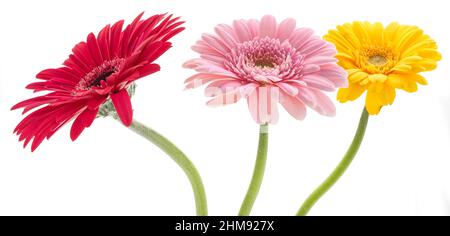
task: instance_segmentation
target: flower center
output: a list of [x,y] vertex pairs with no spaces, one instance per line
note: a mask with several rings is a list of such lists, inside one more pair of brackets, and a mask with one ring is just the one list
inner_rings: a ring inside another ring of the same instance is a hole
[[286,79],[293,79],[296,77],[301,76],[301,71],[303,67],[303,56],[291,45],[286,41],[282,43],[277,39],[266,37],[262,38],[257,38],[240,44],[227,55],[227,59],[224,63],[227,69],[233,72],[241,78],[254,82],[257,82],[263,84],[274,83]]
[[124,61],[124,59],[118,58],[109,61],[105,61],[101,66],[96,67],[82,78],[76,88],[77,91],[84,91],[89,90],[94,87],[101,87],[103,82],[107,82],[107,79],[114,74],[120,70],[122,65]]
[[358,62],[361,68],[365,69],[366,72],[373,74],[384,74],[388,73],[394,67],[398,60],[397,54],[391,49],[387,47],[370,45],[362,49],[359,53]]
[[89,85],[89,87],[98,86],[99,86],[101,81],[105,81],[108,77],[118,71],[114,68],[110,68],[112,69],[102,72],[99,76],[98,74],[97,78],[92,81]]
[[371,57],[367,61],[373,65],[378,66],[382,66],[386,65],[388,61],[384,56],[380,55],[376,55]]
[[274,68],[275,66],[275,65],[274,61],[270,58],[257,58],[259,59],[255,59],[254,62],[255,66],[262,68]]

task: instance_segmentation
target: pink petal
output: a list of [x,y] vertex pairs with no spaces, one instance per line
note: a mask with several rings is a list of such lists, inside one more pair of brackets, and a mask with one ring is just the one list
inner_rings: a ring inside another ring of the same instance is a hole
[[252,37],[252,39],[259,36],[259,32],[260,24],[258,20],[254,19],[249,19],[251,20],[247,20],[247,25]]
[[260,85],[256,83],[251,83],[244,85],[240,87],[240,93],[243,95],[241,96],[247,97],[257,89]]
[[235,48],[236,44],[238,43],[235,35],[232,28],[230,26],[226,25],[220,25],[215,28],[215,29],[216,34],[219,36],[228,47],[229,48]]
[[271,89],[273,87],[265,86],[263,87],[259,87],[250,94],[247,99],[249,110],[254,120],[259,124],[271,123],[273,124],[277,123],[278,119],[278,111],[277,104],[279,100],[279,88]]
[[278,28],[277,36],[280,41],[281,42],[282,42],[287,39],[291,36],[296,26],[296,22],[295,19],[289,18],[288,18],[283,21],[280,24]]
[[317,36],[313,36],[313,38],[306,44],[301,47],[297,48],[299,52],[300,52],[306,57],[310,56],[314,56],[315,54],[320,52],[320,51],[328,48],[328,44]]
[[295,86],[291,85],[288,83],[277,83],[277,86],[280,88],[286,93],[291,96],[295,96],[297,95],[299,91],[298,90]]
[[239,101],[242,97],[239,89],[236,89],[236,90],[229,92],[220,94],[209,101],[207,103],[208,106],[221,106],[235,103]]
[[224,55],[226,55],[229,51],[229,50],[225,45],[223,41],[216,36],[214,35],[207,34],[203,34],[202,39],[210,46],[216,50]]
[[332,44],[327,42],[325,42],[322,46],[308,55],[310,57],[317,57],[315,56],[321,57],[319,56],[328,57],[335,57],[335,56],[337,53],[336,47]]
[[130,97],[126,89],[124,89],[116,93],[110,95],[115,108],[123,124],[128,127],[130,126],[132,122],[133,116],[132,106]]
[[272,16],[270,15],[266,15],[261,19],[259,33],[260,33],[260,37],[267,37],[265,36],[272,37],[276,37],[277,27],[276,19]]
[[331,63],[336,63],[338,60],[333,56],[320,56],[314,55],[316,56],[310,56],[305,59],[304,63],[307,64],[312,64],[319,65]]
[[297,98],[283,92],[281,94],[280,102],[282,105],[290,115],[292,115],[295,119],[299,120],[303,120],[305,118],[306,114],[306,107],[304,103],[302,102]]
[[306,28],[298,28],[300,29],[296,29],[292,34],[289,40],[292,46],[293,46],[298,49],[299,48],[300,48],[309,41],[313,34],[314,33],[312,29]]
[[[303,100],[306,104],[319,113],[323,115],[330,116],[334,116],[336,113],[336,109],[333,103],[328,96],[327,96],[322,92],[319,90],[313,88],[309,88],[307,89],[303,89],[299,94],[299,98]],[[307,100],[303,98],[308,97]]]
[[205,54],[200,55],[201,58],[209,61],[214,63],[215,65],[219,66],[223,66],[225,61],[226,61],[226,58],[222,56],[211,55]]
[[250,40],[253,38],[248,28],[247,27],[246,22],[243,20],[236,20],[233,22],[233,26],[236,34],[240,42],[245,42]]
[[330,91],[335,91],[335,84],[325,77],[321,76],[317,74],[307,74],[309,75],[305,75],[302,80],[303,81],[307,83],[308,87],[313,87],[321,90]]
[[223,53],[211,47],[203,41],[198,41],[195,45],[191,47],[192,50],[199,53],[199,54],[204,55],[204,54],[218,56],[224,57]]
[[234,91],[242,86],[242,83],[238,81],[234,80],[222,80],[218,81],[215,81],[211,83],[206,87],[205,92],[205,96],[211,97]]
[[190,89],[197,88],[206,84],[213,81],[226,80],[234,80],[234,78],[231,78],[226,76],[214,74],[203,73],[199,73],[188,78],[185,82],[185,89]]
[[314,93],[307,88],[299,87],[298,86],[299,92],[299,93],[297,96],[299,99],[309,106],[313,106],[316,102],[316,98]]
[[317,65],[313,64],[305,64],[302,70],[303,75],[304,74],[308,74],[317,72],[321,70],[321,67]]
[[218,65],[215,65],[208,61],[204,59],[200,59],[199,58],[195,59],[192,59],[184,63],[183,66],[185,68],[194,69],[199,72],[205,73],[209,73],[214,74],[223,75],[227,77],[236,77],[233,73],[225,69]]
[[327,64],[321,66],[321,71],[317,73],[322,76],[327,78],[334,83],[335,87],[339,87],[342,88],[348,87],[348,82],[347,78],[348,74],[346,70],[339,66],[335,64]]

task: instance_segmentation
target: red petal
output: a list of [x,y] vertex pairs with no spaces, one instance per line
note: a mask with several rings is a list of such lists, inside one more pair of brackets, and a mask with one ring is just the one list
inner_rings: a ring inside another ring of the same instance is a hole
[[110,25],[108,25],[102,29],[98,35],[97,40],[98,38],[98,44],[100,48],[101,53],[104,60],[111,60],[109,49],[110,37]]
[[100,105],[101,105],[105,102],[106,98],[107,97],[101,96],[99,97],[93,98],[88,101],[88,108],[92,110],[98,109]]
[[110,53],[109,53],[111,58],[118,56],[119,45],[120,41],[121,33],[124,22],[123,20],[116,22],[111,28],[110,44],[109,51],[110,49]]
[[92,33],[91,32],[88,36],[87,41],[87,45],[90,52],[91,57],[93,58],[97,66],[99,66],[103,64],[103,60],[102,55],[100,51],[100,47],[99,46],[96,38],[94,34]]
[[141,60],[146,60],[144,61],[152,62],[157,59],[169,49],[172,47],[170,42],[155,42],[157,43],[149,44],[147,47],[142,53]]
[[133,116],[132,106],[130,97],[126,89],[124,89],[115,94],[111,94],[111,98],[115,108],[123,124],[128,127],[130,126],[132,122]]
[[72,125],[70,135],[72,141],[75,141],[86,127],[90,127],[97,115],[98,111],[98,109],[93,110],[87,109],[84,110],[76,119]]
[[91,56],[88,46],[86,42],[81,42],[79,43],[73,47],[72,51],[75,56],[77,57],[91,68],[93,68],[97,66],[95,63],[95,62]]
[[139,73],[140,77],[144,77],[156,72],[158,72],[160,70],[160,66],[157,64],[150,64],[143,66],[139,71]]
[[[171,39],[172,37],[181,32],[186,29],[184,27],[180,27],[180,28],[175,29],[169,32],[162,40],[163,41],[167,41]],[[185,22],[180,22],[181,24]]]

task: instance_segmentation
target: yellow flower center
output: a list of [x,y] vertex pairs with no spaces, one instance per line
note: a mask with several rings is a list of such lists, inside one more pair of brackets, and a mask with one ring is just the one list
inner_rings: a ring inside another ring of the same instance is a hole
[[368,62],[375,66],[383,66],[387,64],[388,60],[382,55],[377,55],[370,57],[368,60]]
[[398,60],[398,57],[390,48],[386,47],[370,45],[370,46],[365,47],[359,51],[359,57],[358,62],[361,68],[365,70],[368,74],[387,74],[394,67]]

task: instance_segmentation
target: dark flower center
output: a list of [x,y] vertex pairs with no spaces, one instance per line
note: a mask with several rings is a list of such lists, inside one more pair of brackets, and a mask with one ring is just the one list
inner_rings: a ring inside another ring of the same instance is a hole
[[89,87],[99,86],[101,81],[104,81],[110,76],[116,72],[117,72],[115,68],[110,69],[112,70],[102,72],[98,77],[89,84]]
[[109,61],[106,61],[101,65],[92,69],[92,71],[85,75],[80,81],[76,87],[75,91],[86,91],[96,87],[102,87],[103,81],[107,83],[109,77],[120,71],[121,68],[124,61],[124,59],[117,58]]
[[255,59],[254,64],[255,62],[255,66],[262,68],[273,68],[275,67],[275,63],[273,59],[271,58],[257,58],[259,59]]

